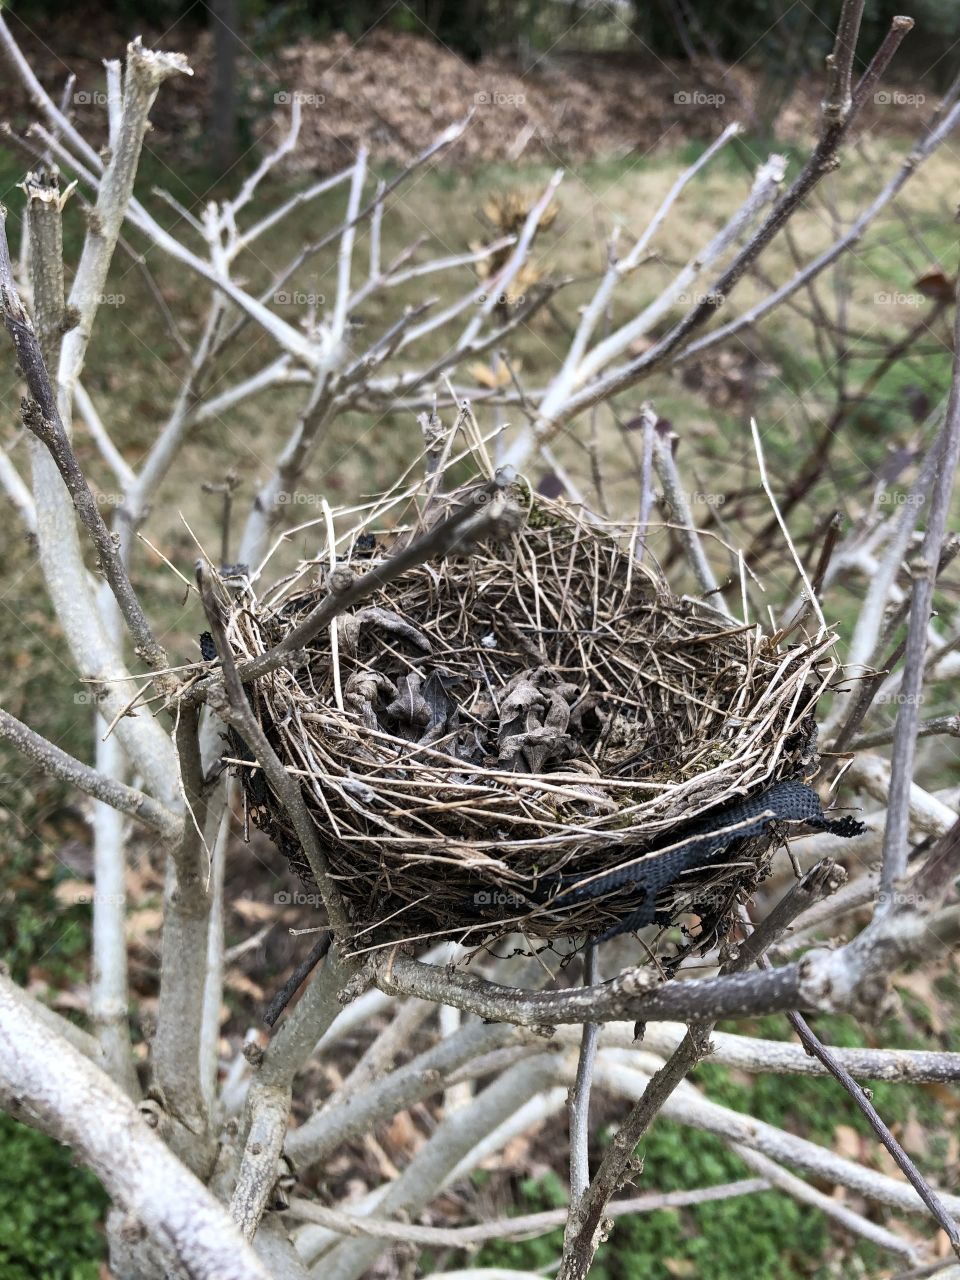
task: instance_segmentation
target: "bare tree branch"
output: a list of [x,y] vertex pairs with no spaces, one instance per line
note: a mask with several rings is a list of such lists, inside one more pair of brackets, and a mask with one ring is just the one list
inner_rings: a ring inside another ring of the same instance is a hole
[[212,790],[206,780],[200,754],[198,708],[182,706],[175,730],[181,782],[188,812],[181,837],[168,846],[165,884],[159,1007],[156,1033],[152,1047],[153,1082],[164,1107],[181,1129],[175,1144],[192,1169],[208,1175],[215,1148],[200,1070],[200,1051],[211,904],[209,855],[221,819],[216,796],[222,797],[223,785]]
[[955,475],[960,457],[960,307],[956,307],[954,330],[954,365],[950,396],[930,502],[926,530],[920,555],[909,565],[914,581],[904,660],[904,670],[893,742],[887,825],[884,838],[881,886],[888,908],[893,906],[893,893],[906,868],[908,823],[908,804],[916,742],[927,631],[932,609],[935,578],[944,542]]
[[[600,1029],[599,1023],[583,1023],[581,1046],[576,1081],[568,1104],[570,1143],[570,1193],[572,1206],[576,1206],[588,1188],[590,1180],[589,1163],[589,1119],[593,1064],[595,1060]],[[584,956],[584,986],[595,986],[599,976],[596,944],[587,946]]]
[[[680,321],[650,349],[626,364],[597,376],[548,415],[541,410],[533,436],[519,439],[506,456],[506,462],[521,467],[532,448],[550,441],[557,430],[587,409],[627,389],[658,368],[681,347],[691,333],[705,324],[725,302],[739,281],[825,175],[835,167],[837,151],[866,96],[866,88],[875,84],[886,68],[900,43],[912,26],[912,20],[895,18],[891,29],[861,80],[850,109],[842,120],[824,119],[818,143],[801,172],[729,265]],[[843,11],[848,11],[857,0],[846,0]]]
[[251,750],[289,814],[323,899],[330,925],[342,940],[348,936],[350,928],[349,918],[340,893],[328,870],[326,856],[320,844],[315,825],[307,809],[299,782],[288,774],[254,715],[242,685],[220,614],[220,606],[213,592],[212,584],[200,560],[197,566],[198,582],[207,617],[223,669],[225,696],[216,702],[211,698],[211,704],[219,715],[238,732]]
[[[530,1239],[564,1225],[569,1211],[565,1208],[511,1217],[455,1228],[431,1227],[352,1214],[300,1198],[291,1199],[290,1216],[327,1227],[343,1235],[367,1235],[427,1245],[446,1246],[459,1249],[493,1240]],[[686,1207],[759,1193],[770,1188],[770,1183],[762,1176],[695,1190],[654,1193],[610,1203],[607,1207],[608,1216],[615,1218]]]
[[70,1146],[81,1161],[97,1175],[119,1208],[160,1246],[172,1265],[180,1265],[198,1280],[268,1280],[266,1271],[242,1240],[220,1203],[174,1156],[120,1089],[67,1042],[57,1036],[24,1005],[9,980],[0,974],[0,1097],[6,1110]]
[[173,838],[182,830],[183,818],[138,790],[118,782],[76,759],[45,739],[6,711],[0,709],[0,736],[50,774],[70,783],[81,791],[146,824],[166,838]]
[[819,1039],[800,1015],[791,1012],[788,1017],[806,1050],[821,1061],[841,1084],[929,1210],[934,1219],[946,1234],[956,1254],[960,1257],[960,1231],[941,1199],[931,1188],[877,1112],[866,1092],[833,1054]]
[[96,549],[100,565],[142,658],[155,668],[167,666],[167,656],[155,639],[116,547],[100,514],[96,501],[80,468],[67,436],[35,333],[21,302],[14,283],[6,234],[6,211],[0,207],[0,288],[5,322],[33,401],[25,403],[22,414],[24,424],[48,450]]

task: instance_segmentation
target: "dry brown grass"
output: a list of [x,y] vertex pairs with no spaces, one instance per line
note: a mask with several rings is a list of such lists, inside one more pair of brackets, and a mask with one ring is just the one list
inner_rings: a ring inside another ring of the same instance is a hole
[[[254,710],[284,765],[301,780],[335,877],[353,910],[359,950],[401,939],[453,938],[477,943],[515,931],[552,940],[600,933],[617,918],[602,898],[561,906],[544,901],[558,874],[574,869],[584,877],[616,868],[667,844],[704,811],[798,773],[800,760],[809,760],[816,701],[833,672],[832,636],[791,644],[673,592],[655,565],[638,557],[637,526],[600,524],[569,504],[534,496],[523,481],[510,490],[522,527],[506,539],[412,569],[310,643],[305,660],[255,682]],[[433,478],[341,516],[340,562],[361,572],[461,502],[464,490],[442,496]],[[328,551],[264,591],[247,586],[233,604],[228,632],[236,656],[250,659],[281,641],[327,591]],[[287,816],[260,774],[237,756],[250,811],[303,876],[310,874]],[[739,889],[754,884],[768,839],[750,845],[750,856],[685,878],[675,901],[692,903],[707,884],[732,907]]]

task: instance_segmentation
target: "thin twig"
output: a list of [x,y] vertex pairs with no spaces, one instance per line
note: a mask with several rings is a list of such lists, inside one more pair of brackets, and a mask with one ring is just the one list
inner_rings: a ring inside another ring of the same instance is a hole
[[937,570],[946,534],[952,492],[960,454],[960,307],[956,308],[954,330],[954,368],[940,454],[932,491],[926,530],[920,555],[911,565],[914,583],[904,658],[904,671],[899,694],[899,705],[892,749],[892,764],[887,823],[884,837],[881,891],[888,908],[893,905],[893,892],[906,867],[909,817],[908,805],[922,696],[923,664]]
[[733,621],[733,616],[729,611],[721,593],[719,584],[705,555],[680,478],[672,452],[672,437],[664,427],[654,426],[653,431],[653,462],[667,499],[676,516],[676,522],[687,557],[700,589],[713,606]]
[[737,948],[738,967],[741,972],[757,961],[779,942],[797,917],[821,901],[837,892],[847,881],[846,870],[832,859],[824,859],[811,868]]
[[[794,1012],[788,1012],[787,1017],[807,1051],[819,1060],[841,1084],[913,1187],[948,1238],[956,1254],[960,1258],[960,1230],[938,1195],[929,1185],[878,1113],[864,1088],[858,1083],[830,1049],[819,1039],[802,1016]],[[759,962],[766,967],[770,965],[770,961],[763,956]]]
[[[343,1235],[366,1235],[421,1244],[459,1248],[492,1240],[532,1239],[563,1225],[567,1217],[567,1209],[558,1209],[454,1228],[423,1226],[331,1209],[316,1202],[297,1197],[290,1201],[289,1212],[292,1217],[324,1226]],[[688,1191],[659,1192],[611,1203],[607,1206],[608,1216],[615,1218],[687,1207],[759,1193],[769,1189],[770,1184],[765,1178],[756,1177]]]
[[[598,1023],[583,1024],[581,1047],[578,1063],[576,1082],[569,1101],[570,1154],[570,1187],[571,1203],[575,1206],[586,1191],[590,1181],[589,1164],[589,1120],[593,1065],[596,1055],[600,1028]],[[599,977],[597,946],[591,943],[585,950],[583,981],[586,986],[595,986]]]
[[24,425],[46,446],[73,500],[74,505],[95,546],[100,564],[141,657],[153,668],[165,667],[168,661],[164,650],[155,639],[117,548],[103,519],[68,438],[35,332],[19,297],[13,277],[6,232],[6,210],[0,207],[0,288],[5,324],[11,338],[32,399],[21,407]]
[[828,629],[817,595],[794,545],[786,523],[783,518],[767,476],[762,447],[756,420],[751,417],[750,422],[753,441],[762,485],[804,585],[810,606],[815,612],[820,625],[817,639],[821,639]]
[[[672,329],[651,348],[633,360],[606,373],[600,373],[582,389],[571,394],[551,417],[543,414],[533,438],[521,441],[507,457],[514,465],[522,465],[530,449],[551,439],[564,425],[599,401],[604,401],[636,384],[670,359],[692,333],[706,323],[726,301],[737,284],[825,175],[835,167],[837,151],[865,99],[860,88],[875,84],[913,24],[911,19],[895,18],[890,30],[860,82],[849,111],[842,121],[825,120],[818,143],[804,167],[790,187],[777,201],[758,229],[702,297]],[[845,0],[845,12],[859,0]]]
[[175,838],[182,826],[182,818],[157,801],[134,788],[119,782],[74,758],[5,711],[0,708],[0,738],[8,741],[19,751],[42,767],[46,772],[67,782],[104,803],[145,823],[167,838]]
[[[950,714],[931,718],[925,721],[920,721],[917,727],[917,738],[940,735],[960,737],[960,714]],[[887,727],[863,734],[853,739],[850,745],[850,750],[856,752],[890,744],[894,739],[896,728],[894,723]]]
[[326,857],[319,843],[315,825],[307,809],[299,783],[287,773],[255,717],[242,684],[224,628],[220,606],[214,595],[211,582],[200,560],[197,567],[198,584],[212,635],[222,665],[225,697],[210,700],[219,714],[240,734],[263,769],[264,773],[288,812],[324,902],[331,928],[342,937],[350,930],[349,917],[336,884],[329,875]]
[[329,594],[276,645],[258,657],[243,663],[238,669],[242,682],[254,680],[275,669],[306,645],[338,616],[409,570],[435,557],[441,557],[455,550],[459,551],[501,529],[510,530],[517,524],[503,497],[503,492],[513,480],[513,473],[503,469],[494,480],[473,490],[463,504],[450,516],[432,526],[427,532],[363,575],[355,576],[348,572],[346,581],[342,584],[335,578]]
[[319,962],[328,953],[332,940],[332,934],[328,931],[323,931],[308,955],[298,966],[271,1000],[264,1013],[263,1020],[268,1026],[273,1027],[279,1017],[299,988]]

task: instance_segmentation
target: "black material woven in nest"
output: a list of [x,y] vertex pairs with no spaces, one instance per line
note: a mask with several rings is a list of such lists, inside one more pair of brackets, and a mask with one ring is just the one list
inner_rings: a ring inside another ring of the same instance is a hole
[[771,831],[776,826],[804,826],[815,831],[828,831],[847,839],[864,833],[866,826],[849,815],[837,820],[826,818],[816,791],[797,780],[786,780],[723,810],[697,820],[674,847],[646,854],[640,859],[588,880],[576,875],[562,876],[547,900],[559,905],[607,896],[625,888],[633,900],[640,895],[642,904],[629,910],[622,920],[599,936],[603,940],[653,923],[657,916],[656,905],[658,894],[672,886],[687,871],[703,868],[717,862],[746,841]]

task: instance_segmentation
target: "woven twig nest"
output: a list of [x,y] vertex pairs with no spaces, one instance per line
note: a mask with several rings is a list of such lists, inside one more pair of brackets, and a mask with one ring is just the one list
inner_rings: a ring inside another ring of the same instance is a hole
[[[269,739],[286,767],[300,779],[333,872],[354,917],[358,950],[393,940],[450,938],[476,942],[514,932],[551,940],[597,936],[615,922],[619,907],[604,899],[552,904],[542,889],[562,875],[606,870],[670,841],[705,811],[799,774],[812,757],[814,707],[834,667],[827,655],[830,639],[782,648],[755,626],[738,625],[705,604],[672,594],[659,574],[638,559],[634,538],[515,485],[519,532],[421,565],[378,592],[315,639],[300,662],[255,681],[249,697]],[[278,642],[326,593],[327,570],[314,561],[258,599],[247,589],[234,603],[227,632],[236,656],[253,657]],[[719,920],[760,877],[772,832],[739,848],[735,860],[683,876],[664,904],[671,915],[709,899]],[[240,763],[252,813],[306,881],[310,874],[292,826],[258,770]],[[375,510],[341,542],[343,560],[361,574],[416,534],[422,513],[399,534],[383,535]],[[457,495],[433,502],[427,521],[448,513]]]

